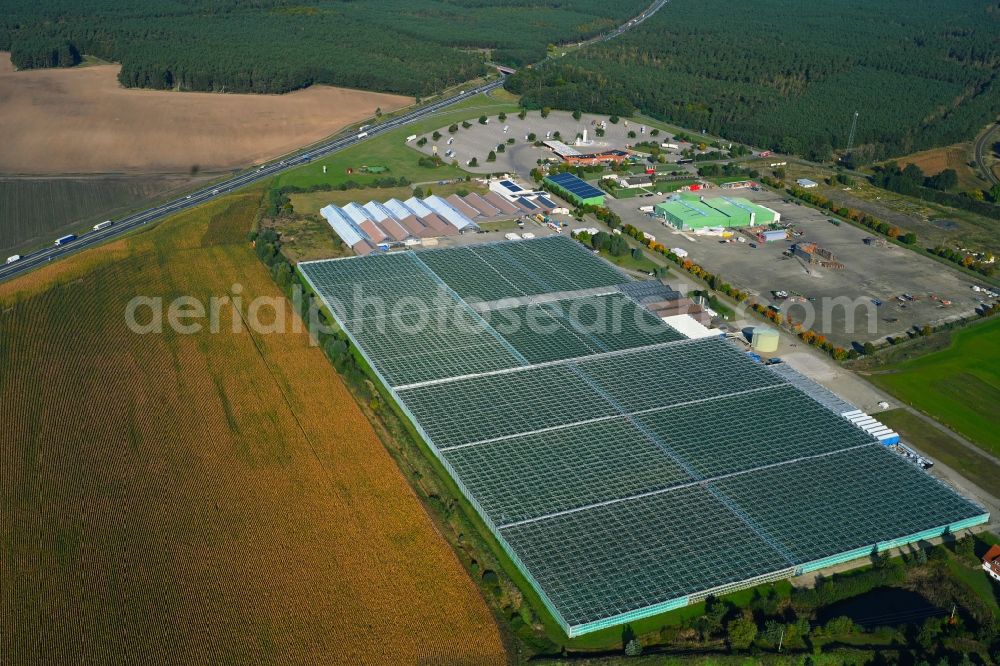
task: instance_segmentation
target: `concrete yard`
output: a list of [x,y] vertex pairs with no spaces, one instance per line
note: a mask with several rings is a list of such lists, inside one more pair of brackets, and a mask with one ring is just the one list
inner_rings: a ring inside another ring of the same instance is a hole
[[[665,228],[659,220],[639,211],[637,207],[666,199],[666,195],[636,200],[608,200],[608,206],[622,217],[623,221],[655,235],[664,245],[686,249],[692,260],[735,285],[757,294],[761,301],[777,305],[799,322],[814,318],[810,327],[841,347],[901,335],[914,326],[937,324],[973,313],[981,301],[971,289],[975,281],[942,264],[893,244],[883,247],[864,245],[863,240],[872,234],[844,222],[836,227],[823,212],[785,201],[775,191],[743,189],[734,193],[780,212],[782,221],[790,223],[803,234],[790,240],[759,244],[754,250],[749,243],[721,243],[717,236],[698,236]],[[832,252],[844,266],[841,270],[804,265],[800,260],[782,255],[795,242],[811,242]],[[783,302],[773,298],[772,291],[785,290],[794,297]],[[705,197],[721,196],[727,192],[713,189],[706,192]],[[904,293],[915,297],[907,303],[896,299]],[[951,305],[942,305],[941,300],[951,301]]]
[[[454,134],[448,133],[448,125],[437,129],[443,137],[435,142],[432,137],[433,131],[418,136],[427,137],[427,143],[422,147],[416,146],[416,140],[409,144],[429,155],[433,153],[433,147],[437,146],[439,156],[447,162],[455,159],[462,168],[474,173],[512,172],[526,177],[540,159],[555,157],[547,147],[535,147],[524,138],[531,133],[536,134],[536,141],[546,140],[546,133],[559,131],[563,142],[583,153],[619,149],[641,141],[676,142],[670,133],[662,130],[656,138],[650,135],[651,127],[623,119],[616,124],[609,123],[607,115],[583,114],[578,122],[569,112],[552,111],[547,118],[541,118],[540,111],[529,111],[524,121],[515,114],[509,114],[504,122],[496,116],[489,116],[489,123],[483,126],[475,119],[470,119],[471,126],[467,129],[458,124],[459,129]],[[488,153],[512,137],[516,143],[506,146],[506,152],[497,153],[497,162],[486,162]],[[577,134],[585,129],[593,143],[585,146],[573,146]],[[594,130],[603,121],[607,122],[604,138],[596,138]],[[667,155],[670,162],[680,159],[679,150]],[[477,158],[478,166],[473,168],[465,164],[473,157]],[[447,150],[454,150],[454,157],[444,157]],[[628,138],[628,131],[636,131],[636,138]],[[646,130],[644,135],[640,130],[643,126]],[[505,126],[509,127],[508,132],[503,131]],[[447,144],[453,138],[453,143]]]

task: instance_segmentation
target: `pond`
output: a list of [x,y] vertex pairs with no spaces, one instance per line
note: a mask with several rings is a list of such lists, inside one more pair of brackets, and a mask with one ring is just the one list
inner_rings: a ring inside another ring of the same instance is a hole
[[945,614],[944,610],[937,607],[920,594],[909,590],[893,587],[880,587],[858,596],[843,600],[821,609],[817,613],[819,622],[824,623],[836,617],[845,616],[867,629],[879,626],[891,626],[908,623],[919,623],[928,617]]

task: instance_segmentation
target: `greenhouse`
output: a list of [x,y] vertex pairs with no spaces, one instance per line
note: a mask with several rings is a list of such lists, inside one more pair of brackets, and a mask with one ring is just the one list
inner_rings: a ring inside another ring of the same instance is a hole
[[[688,340],[650,314],[631,297],[646,291],[568,238],[555,238],[302,263],[300,271],[347,332],[461,490],[568,636],[580,635],[694,603],[706,597],[864,557],[872,553],[987,522],[989,513],[894,453],[833,410],[835,402],[815,400],[785,376],[756,362],[721,337]],[[339,302],[358,289],[384,300],[383,313],[366,301]],[[420,329],[421,321],[438,321],[445,312],[464,322]],[[531,327],[510,325],[532,319]]]

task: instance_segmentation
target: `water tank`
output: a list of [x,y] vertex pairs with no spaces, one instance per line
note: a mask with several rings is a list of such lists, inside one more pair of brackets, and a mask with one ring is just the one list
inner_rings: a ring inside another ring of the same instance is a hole
[[754,328],[752,336],[751,345],[754,350],[758,352],[771,353],[777,351],[779,339],[779,334],[777,330],[769,327],[758,326]]

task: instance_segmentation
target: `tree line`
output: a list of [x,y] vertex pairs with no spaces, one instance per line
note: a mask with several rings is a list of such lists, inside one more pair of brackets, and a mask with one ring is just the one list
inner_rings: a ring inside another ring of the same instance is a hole
[[733,3],[722,0],[674,0],[643,24],[619,38],[528,70],[520,70],[507,84],[530,108],[549,107],[625,115],[637,112],[760,147],[825,161],[846,151],[855,110],[859,113],[852,153],[857,164],[968,139],[1000,112],[1000,87],[995,75],[1000,61],[1000,15],[993,0],[958,0],[947,5],[931,1],[887,0],[875,4],[861,0],[819,0],[805,6],[785,0]]
[[514,66],[542,59],[550,42],[582,39],[610,28],[645,6],[644,0],[604,3],[597,0],[505,0],[499,3],[476,0],[382,0],[378,3],[303,1],[290,6],[285,0],[258,0],[254,3],[220,0],[90,0],[85,7],[72,0],[8,0],[0,17],[0,50],[11,50],[14,65],[21,69],[75,65],[84,53],[123,64],[119,79],[127,87],[230,92],[281,93],[319,83],[422,96],[487,73],[487,59]]

